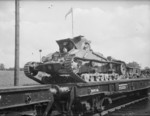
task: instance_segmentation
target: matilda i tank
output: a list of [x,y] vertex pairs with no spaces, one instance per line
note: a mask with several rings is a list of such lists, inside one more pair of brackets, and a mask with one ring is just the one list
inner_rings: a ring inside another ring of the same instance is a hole
[[[29,62],[25,64],[24,68],[24,72],[26,76],[40,83],[82,83],[95,82],[113,80],[125,77],[126,73],[126,65],[123,61],[117,60],[111,57],[105,57],[100,53],[94,52],[91,48],[90,44],[92,43],[83,36],[76,36],[78,37],[64,39],[56,41],[59,46],[59,51],[49,54],[46,56],[42,57],[42,62]],[[39,73],[43,73],[43,75],[39,77],[38,76]]]

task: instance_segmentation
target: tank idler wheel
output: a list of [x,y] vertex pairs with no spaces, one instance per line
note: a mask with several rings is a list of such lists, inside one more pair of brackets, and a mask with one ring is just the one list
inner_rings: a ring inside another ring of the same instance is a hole
[[31,77],[35,76],[39,73],[37,72],[39,71],[35,70],[34,69],[35,62],[29,62],[25,64],[24,68],[24,72],[26,76]]

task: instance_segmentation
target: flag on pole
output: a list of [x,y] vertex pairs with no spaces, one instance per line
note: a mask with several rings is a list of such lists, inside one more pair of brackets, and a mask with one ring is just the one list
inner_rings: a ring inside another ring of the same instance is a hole
[[74,31],[73,27],[74,29],[73,22],[73,9],[72,6],[66,14],[65,16],[65,20],[69,14],[72,14],[72,38],[74,35]]
[[65,18],[66,19],[69,14],[73,13],[73,8],[70,8],[68,12],[66,13]]

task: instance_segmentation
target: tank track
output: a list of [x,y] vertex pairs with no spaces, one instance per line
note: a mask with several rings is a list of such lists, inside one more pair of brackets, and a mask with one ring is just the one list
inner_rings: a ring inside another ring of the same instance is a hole
[[[75,79],[75,83],[76,82],[89,83],[79,75],[77,74],[79,73],[75,73],[73,70],[72,66],[72,62],[75,62],[72,60],[77,59],[83,61],[94,61],[98,63],[109,63],[109,62],[110,61],[102,61],[94,60],[90,59],[80,58],[70,55],[69,54],[66,58],[64,66],[65,66],[65,68],[70,75],[71,79],[72,77],[74,81]],[[117,63],[118,65],[118,62],[110,62],[110,63]],[[121,67],[122,69],[121,70],[125,69],[122,67]],[[122,72],[124,72],[123,70]]]
[[90,81],[87,81],[81,77],[81,76],[74,72],[72,66],[72,62],[75,62],[72,60],[77,59],[83,61],[94,61],[98,63],[109,63],[106,61],[102,61],[94,60],[90,59],[80,58],[70,55],[69,54],[66,58],[64,66],[65,66],[65,68],[70,75],[71,79],[72,77],[74,81],[75,79],[75,82],[87,83]]
[[[99,76],[95,74],[94,76],[93,73],[91,75],[90,73],[88,74],[85,73],[85,76],[84,74],[82,75],[81,73],[81,75],[78,73],[78,69],[80,69],[80,67],[78,67],[78,62],[77,62],[73,60],[86,61],[94,61],[98,63],[111,63],[108,61],[100,61],[92,59],[79,58],[72,55],[69,55],[69,54],[65,57],[64,66],[65,69],[69,75],[69,81],[68,80],[68,79],[62,82],[69,82],[81,83],[85,83],[92,82],[94,77],[94,80],[97,80],[101,75],[99,73]],[[36,70],[32,67],[34,67],[34,63],[36,64],[36,62],[35,62],[29,62],[25,64],[24,68],[24,72],[27,77],[39,83],[44,84],[45,82],[42,80],[37,78],[36,75],[38,74],[38,70]],[[57,80],[59,80],[55,82],[58,82],[62,79],[63,80],[67,78],[58,77],[62,74],[58,75],[60,74],[56,75],[52,75],[53,78],[54,76],[52,83],[56,81],[54,80],[56,79]],[[95,76],[97,77],[99,77],[95,79]],[[50,83],[51,82],[46,82],[46,83]],[[75,65],[73,64],[74,62],[75,64]],[[116,62],[111,62],[114,63]],[[76,69],[73,69],[74,68]]]
[[32,66],[34,62],[29,62],[25,64],[24,69],[24,74],[31,79],[34,80],[39,83],[43,84],[44,83],[40,80],[34,77],[35,76],[38,74],[38,71],[36,71],[32,70],[32,67],[30,66]]
[[31,73],[30,68],[32,64],[33,63],[29,62],[27,63],[26,63],[24,67],[24,71],[25,75],[29,77],[30,78],[32,78],[33,74]]
[[65,68],[70,75],[72,79],[73,78],[76,82],[81,82],[86,83],[86,81],[82,79],[79,75],[73,72],[72,66],[72,62],[74,58],[74,56],[68,55],[66,58],[64,66],[65,66]]

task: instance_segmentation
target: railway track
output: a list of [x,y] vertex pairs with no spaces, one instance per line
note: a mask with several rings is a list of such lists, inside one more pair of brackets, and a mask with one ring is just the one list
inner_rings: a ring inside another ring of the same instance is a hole
[[[129,102],[114,106],[111,107],[105,110],[100,113],[97,113],[92,116],[122,116],[120,115],[126,112],[124,111],[119,111],[123,109],[121,108],[124,108],[133,104],[137,103],[146,99],[150,99],[150,96],[145,96],[143,97],[135,100],[129,101]],[[127,114],[129,115],[124,114],[123,116],[132,116],[133,112],[132,114]],[[112,114],[115,112],[119,112],[120,113]],[[147,116],[149,115],[145,115],[143,116]]]
[[143,100],[148,99],[148,97],[144,97],[139,99],[123,104],[119,106],[117,106],[113,108],[111,108],[102,112],[100,115],[101,116],[111,116],[111,113],[114,113],[112,112],[117,111],[132,104],[134,104]]

